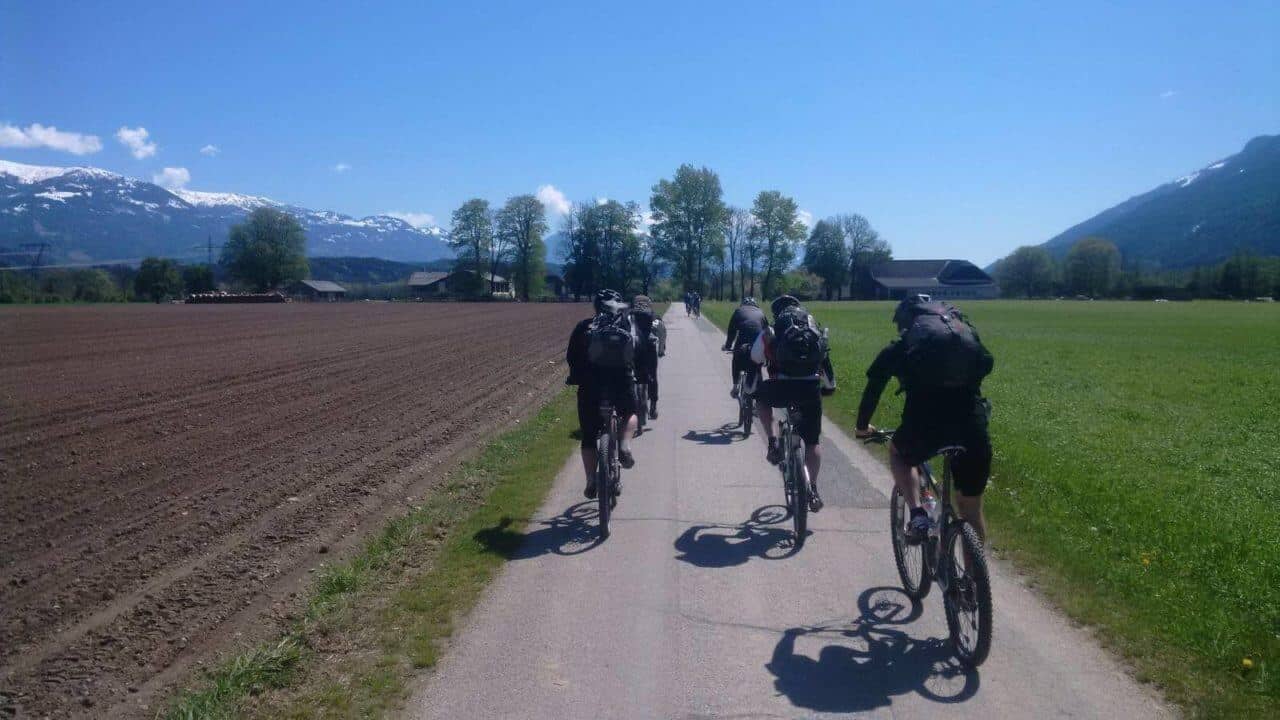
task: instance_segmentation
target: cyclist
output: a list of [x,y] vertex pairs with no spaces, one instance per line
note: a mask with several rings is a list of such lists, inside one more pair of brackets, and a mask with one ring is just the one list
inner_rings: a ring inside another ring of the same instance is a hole
[[686,312],[686,315],[692,315],[693,301],[693,292],[690,290],[686,290],[683,300]]
[[[732,362],[732,380],[730,395],[733,399],[738,399],[738,382],[743,372],[753,372],[757,368],[751,361],[750,354],[751,348],[757,338],[767,325],[767,318],[753,297],[748,296],[743,298],[738,308],[736,308],[730,320],[726,340],[722,350],[733,351]],[[748,383],[754,384],[753,379],[749,378]]]
[[[900,336],[879,353],[867,371],[868,380],[860,405],[854,434],[866,438],[876,431],[869,423],[889,377],[897,377],[905,397],[903,415],[890,446],[890,467],[896,483],[911,509],[907,539],[915,544],[924,540],[932,524],[920,501],[916,467],[946,446],[961,445],[966,450],[954,459],[953,476],[957,491],[956,506],[961,517],[970,522],[985,541],[986,531],[981,498],[990,474],[992,449],[988,432],[989,403],[981,396],[981,383],[995,363],[973,329],[954,306],[931,301],[928,295],[912,295],[901,301],[892,316]],[[972,363],[943,360],[942,364],[922,363],[912,358],[932,355],[918,350],[927,341],[927,331],[913,331],[920,317],[939,313],[948,314],[947,328],[960,321],[972,332],[972,344],[950,342],[940,345],[939,355],[950,353],[972,353]],[[972,368],[962,372],[962,382],[939,382],[950,367],[968,366]],[[911,358],[907,353],[917,347]]]
[[695,314],[700,316],[701,312],[701,301],[702,299],[700,295],[697,291],[692,291],[692,306]]
[[[570,337],[566,353],[569,375],[565,384],[577,386],[577,407],[581,433],[581,455],[586,475],[585,497],[592,500],[596,495],[594,476],[597,460],[596,439],[604,429],[599,409],[602,400],[608,400],[626,424],[620,431],[619,446],[619,461],[623,468],[632,468],[635,462],[629,447],[630,438],[635,434],[638,422],[636,415],[636,395],[634,389],[634,359],[617,367],[605,367],[591,361],[591,333],[598,320],[607,315],[629,314],[621,295],[614,290],[604,289],[597,292],[594,298],[595,317],[584,319],[574,329]],[[631,337],[632,351],[637,345],[633,322],[626,316],[622,321]]]
[[[665,327],[662,322],[654,313],[651,300],[648,296],[641,294],[634,297],[632,305],[632,313],[639,343],[636,356],[636,376],[638,382],[644,382],[648,387],[649,406],[647,409],[650,419],[657,419],[658,385],[657,373],[658,367],[658,360],[665,352]],[[645,412],[647,408],[639,407],[637,412]]]
[[[776,428],[773,422],[773,408],[797,407],[802,417],[796,429],[805,444],[805,464],[810,481],[810,510],[816,513],[822,509],[823,503],[817,488],[817,480],[821,465],[820,439],[822,412],[821,397],[835,393],[836,382],[825,341],[816,322],[795,297],[783,294],[770,303],[774,321],[759,334],[752,345],[750,358],[757,366],[765,365],[769,372],[769,379],[757,382],[751,393],[757,402],[757,412],[768,441],[767,460],[772,464],[778,464],[783,459],[783,450],[778,441]],[[808,359],[803,361],[797,359],[802,355]]]

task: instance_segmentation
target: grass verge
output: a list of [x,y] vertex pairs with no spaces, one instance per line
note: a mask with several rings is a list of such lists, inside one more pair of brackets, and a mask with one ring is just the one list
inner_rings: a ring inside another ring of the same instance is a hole
[[349,561],[321,568],[301,618],[284,637],[224,661],[174,698],[162,715],[168,719],[253,717],[276,718],[378,717],[400,705],[413,672],[433,666],[459,619],[471,608],[504,560],[504,546],[481,540],[498,527],[504,537],[516,537],[540,505],[576,442],[569,433],[577,428],[573,393],[564,390],[535,415],[486,445],[477,458],[452,471],[433,493],[406,515],[393,519]]
[[[1280,458],[1280,309],[1273,305],[1236,303],[1000,302],[963,302],[997,361],[984,389],[994,406],[991,429],[996,453],[992,484],[986,495],[994,549],[1032,572],[1042,590],[1072,617],[1099,628],[1098,638],[1129,660],[1139,678],[1155,682],[1192,717],[1280,717],[1280,516],[1274,511]],[[845,429],[852,430],[869,362],[893,336],[891,303],[809,303],[818,320],[831,328],[832,355],[841,389],[824,408]],[[873,423],[896,427],[902,398],[886,392]],[[733,308],[726,303],[706,303],[703,312],[723,327]]]

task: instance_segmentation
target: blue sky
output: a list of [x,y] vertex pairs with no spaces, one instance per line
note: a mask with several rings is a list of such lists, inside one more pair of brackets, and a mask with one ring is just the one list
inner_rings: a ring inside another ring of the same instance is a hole
[[[606,197],[647,202],[651,185],[684,161],[717,169],[730,202],[745,206],[762,189],[783,190],[815,217],[854,211],[864,214],[892,242],[899,257],[960,256],[985,264],[1021,244],[1040,242],[1101,209],[1237,151],[1253,135],[1280,133],[1280,3],[1045,3],[1039,7],[945,3],[408,3],[396,9],[322,3],[221,3],[201,9],[164,3],[28,3],[0,0],[0,146],[0,159],[37,164],[88,164],[147,179],[162,173],[191,189],[244,192],[357,215],[394,211],[434,215],[441,223],[467,197],[503,198],[551,184],[571,200]],[[97,152],[91,138],[31,132],[32,124],[99,139]]]

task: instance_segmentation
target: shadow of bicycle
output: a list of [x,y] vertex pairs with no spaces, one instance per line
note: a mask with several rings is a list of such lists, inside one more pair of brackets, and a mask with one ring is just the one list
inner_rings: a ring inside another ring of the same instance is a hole
[[718,428],[706,431],[688,430],[682,439],[700,443],[706,445],[726,445],[732,443],[736,437],[742,439],[738,433],[734,432],[738,426],[732,423],[728,423]]
[[770,526],[791,519],[787,509],[780,505],[768,505],[757,509],[748,520],[738,525],[708,524],[692,525],[673,542],[678,554],[675,559],[703,568],[726,568],[744,564],[753,558],[772,560],[790,557],[795,551],[791,530]]
[[474,539],[485,547],[487,551],[499,555],[508,560],[528,559],[550,554],[566,556],[576,555],[592,549],[603,542],[598,531],[598,511],[596,501],[585,501],[571,506],[555,517],[530,523],[523,533],[509,528],[514,521],[508,517],[503,517],[497,526],[481,529],[474,534]]
[[[774,687],[795,706],[818,712],[864,712],[890,705],[893,697],[915,694],[937,703],[962,703],[975,695],[980,683],[977,671],[958,663],[947,640],[916,638],[893,626],[912,622],[921,616],[922,606],[897,588],[879,587],[865,590],[859,598],[860,616],[849,621],[786,629],[766,667],[775,677]],[[806,647],[805,652],[797,652],[797,643]],[[813,646],[827,642],[814,652]]]

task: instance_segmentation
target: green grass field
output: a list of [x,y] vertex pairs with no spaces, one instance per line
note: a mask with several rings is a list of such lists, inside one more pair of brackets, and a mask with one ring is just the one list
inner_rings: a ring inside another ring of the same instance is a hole
[[[1034,572],[1046,593],[1072,616],[1099,627],[1099,637],[1132,661],[1137,674],[1158,684],[1194,717],[1280,717],[1280,348],[1280,305],[1230,303],[988,302],[961,303],[997,360],[984,389],[994,406],[991,428],[996,457],[987,497],[994,549]],[[852,430],[868,363],[893,336],[890,303],[810,303],[809,308],[831,332],[832,355],[841,389],[826,405],[829,416]],[[891,382],[873,423],[895,427],[902,405]],[[733,306],[707,303],[705,315],[723,326]]]

